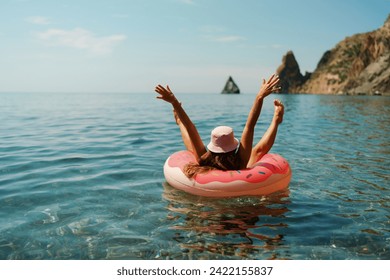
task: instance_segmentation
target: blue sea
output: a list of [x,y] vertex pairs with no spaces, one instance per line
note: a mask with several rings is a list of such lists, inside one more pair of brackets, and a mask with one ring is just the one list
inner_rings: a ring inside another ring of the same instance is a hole
[[[134,260],[177,259],[337,259],[390,259],[390,97],[374,96],[272,95],[265,102],[256,130],[255,139],[259,140],[269,124],[273,114],[273,98],[280,98],[286,106],[285,116],[271,152],[280,154],[288,160],[294,173],[288,190],[266,197],[247,197],[224,199],[212,199],[193,196],[174,189],[166,183],[163,173],[163,164],[169,155],[184,148],[169,104],[155,98],[155,94],[151,92],[142,94],[99,94],[1,93],[0,101],[0,259],[73,259],[130,259]],[[197,127],[204,141],[208,142],[210,131],[217,125],[231,125],[239,138],[255,95],[188,94],[176,94]]]

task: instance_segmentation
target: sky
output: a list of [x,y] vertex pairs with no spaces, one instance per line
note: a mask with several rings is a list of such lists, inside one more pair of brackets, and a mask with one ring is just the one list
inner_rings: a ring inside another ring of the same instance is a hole
[[347,36],[374,30],[382,26],[390,12],[390,0],[175,0],[0,0],[0,92],[99,92],[108,93],[125,92],[134,93],[153,92],[156,83],[169,84],[173,92],[192,93],[212,93],[221,91],[230,74],[243,92],[257,92],[262,78],[267,77],[275,72],[286,52],[292,49],[302,72],[313,71],[324,52],[332,48]]

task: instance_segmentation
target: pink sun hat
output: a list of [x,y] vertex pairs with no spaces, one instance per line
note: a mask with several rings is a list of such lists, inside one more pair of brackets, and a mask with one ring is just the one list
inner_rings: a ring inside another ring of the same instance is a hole
[[219,126],[215,128],[214,128],[211,133],[211,140],[209,144],[207,146],[208,150],[214,153],[226,153],[235,150],[238,146],[239,142],[237,138],[234,137],[234,133],[232,128],[227,126]]

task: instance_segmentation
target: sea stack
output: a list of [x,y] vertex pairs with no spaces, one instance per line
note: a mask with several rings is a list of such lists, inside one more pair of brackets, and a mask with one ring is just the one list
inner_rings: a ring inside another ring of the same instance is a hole
[[237,85],[234,81],[232,77],[230,75],[221,93],[224,94],[239,94],[240,92],[240,91]]
[[284,56],[282,60],[282,64],[278,68],[276,72],[279,76],[280,80],[280,84],[282,88],[281,91],[285,93],[296,92],[299,87],[307,80],[310,78],[310,73],[308,73],[304,76],[301,74],[299,66],[292,51],[290,49]]

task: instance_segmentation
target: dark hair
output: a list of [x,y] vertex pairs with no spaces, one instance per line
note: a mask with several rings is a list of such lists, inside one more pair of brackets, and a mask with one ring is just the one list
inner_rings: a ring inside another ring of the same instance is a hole
[[184,174],[189,178],[194,178],[198,174],[206,173],[212,170],[236,170],[240,168],[240,161],[238,156],[235,151],[224,153],[214,153],[209,151],[202,155],[198,163],[189,163],[184,166]]

